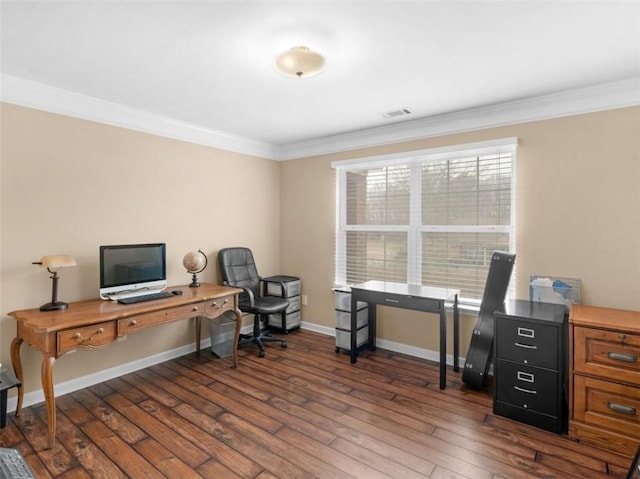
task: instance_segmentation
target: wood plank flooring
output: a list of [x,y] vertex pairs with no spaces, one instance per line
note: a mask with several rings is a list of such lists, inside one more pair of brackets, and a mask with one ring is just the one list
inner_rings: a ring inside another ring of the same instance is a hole
[[350,365],[348,355],[334,352],[334,338],[299,330],[288,335],[288,349],[269,345],[266,358],[258,358],[254,347],[240,350],[240,368],[232,370],[230,358],[220,359],[207,352],[185,356],[57,398],[57,443],[52,450],[45,449],[46,415],[44,404],[25,408],[19,419],[10,414],[6,428],[0,431],[0,445],[19,448],[38,478],[259,478],[431,478],[435,479],[624,478],[631,459],[581,444],[492,414],[491,392],[469,390],[460,382],[460,374],[449,370],[447,390],[438,390],[438,365],[422,360],[382,350],[361,353],[356,365]]

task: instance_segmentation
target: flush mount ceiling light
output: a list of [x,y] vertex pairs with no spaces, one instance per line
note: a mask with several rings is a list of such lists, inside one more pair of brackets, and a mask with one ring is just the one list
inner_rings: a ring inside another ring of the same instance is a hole
[[298,46],[292,48],[288,51],[278,56],[275,63],[278,70],[285,75],[296,78],[307,78],[315,75],[321,72],[325,63],[324,57],[318,53],[311,51],[308,47],[302,46]]

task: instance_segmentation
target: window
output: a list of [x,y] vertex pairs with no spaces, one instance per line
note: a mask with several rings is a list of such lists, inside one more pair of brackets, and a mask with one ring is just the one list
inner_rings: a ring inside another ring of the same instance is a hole
[[336,285],[348,285],[373,279],[461,289],[462,302],[478,302],[482,297],[492,251],[515,251],[514,171],[516,139],[493,142],[352,161],[336,162],[338,195],[337,204]]

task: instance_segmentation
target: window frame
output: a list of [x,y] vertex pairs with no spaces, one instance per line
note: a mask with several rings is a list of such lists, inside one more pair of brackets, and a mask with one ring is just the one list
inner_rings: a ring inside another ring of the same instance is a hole
[[[335,281],[337,286],[346,286],[347,260],[347,233],[352,231],[373,232],[402,232],[407,234],[407,284],[422,284],[422,234],[432,232],[489,233],[501,233],[509,235],[509,251],[516,252],[515,236],[516,232],[516,163],[518,140],[512,137],[502,139],[386,155],[333,162],[331,166],[336,170],[336,212]],[[427,162],[452,160],[483,155],[511,152],[511,175],[510,220],[508,225],[422,225],[422,173],[414,174]],[[406,164],[411,170],[409,203],[410,201],[409,225],[359,225],[347,224],[347,171],[372,169]],[[461,304],[469,306],[473,310],[479,306],[480,300],[469,298],[460,298]],[[514,296],[514,271],[508,296]]]

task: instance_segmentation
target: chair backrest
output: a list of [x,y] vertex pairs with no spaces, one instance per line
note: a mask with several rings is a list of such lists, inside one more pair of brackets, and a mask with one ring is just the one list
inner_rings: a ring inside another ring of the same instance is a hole
[[[250,289],[256,298],[260,297],[260,279],[251,250],[245,247],[233,247],[220,250],[218,254],[218,260],[223,280],[230,285]],[[239,302],[243,305],[249,302],[248,295],[242,292],[239,297]]]

